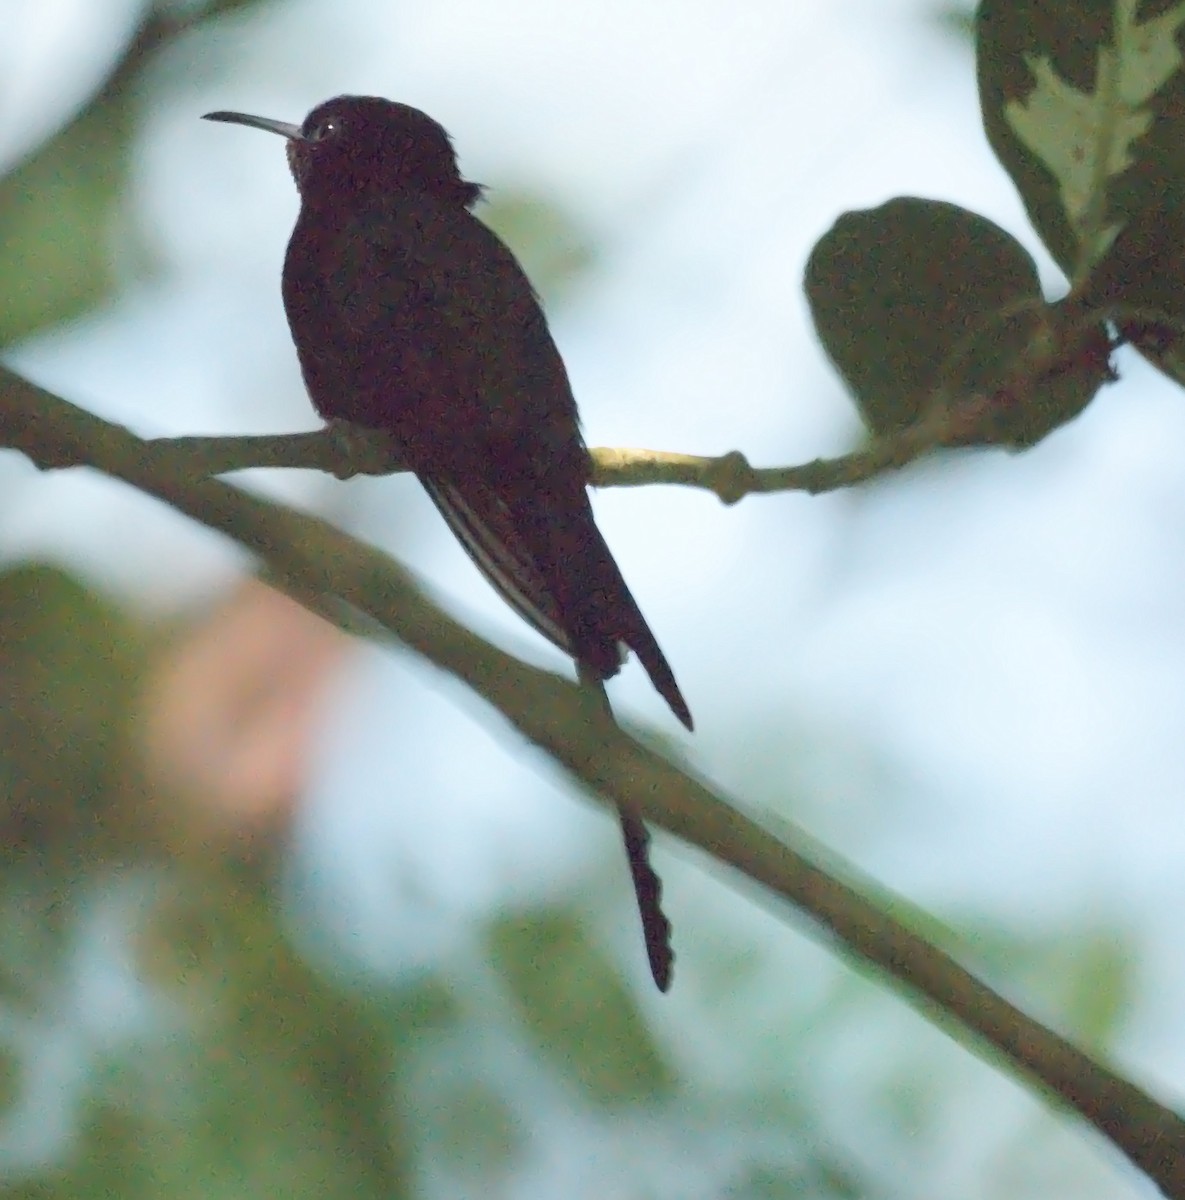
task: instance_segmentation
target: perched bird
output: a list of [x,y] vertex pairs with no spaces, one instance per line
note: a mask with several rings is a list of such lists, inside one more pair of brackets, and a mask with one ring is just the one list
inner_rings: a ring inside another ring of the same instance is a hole
[[[308,393],[321,416],[387,431],[473,561],[510,606],[543,635],[573,657],[581,674],[600,682],[619,672],[625,648],[632,649],[674,714],[690,730],[693,720],[673,674],[594,521],[587,490],[591,466],[569,380],[537,296],[512,252],[472,213],[483,188],[462,178],[450,137],[438,123],[413,107],[374,97],[341,96],[315,107],[300,126],[235,112],[210,112],[205,119],[249,125],[285,136],[289,163],[302,203],[283,266],[283,300]],[[673,958],[658,878],[647,861],[649,836],[638,814],[622,807],[620,815],[652,973],[661,991],[669,986]]]

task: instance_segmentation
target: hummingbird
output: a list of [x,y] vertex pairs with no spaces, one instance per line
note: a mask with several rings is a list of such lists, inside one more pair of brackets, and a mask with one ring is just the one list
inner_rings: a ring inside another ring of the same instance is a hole
[[[441,124],[414,107],[377,97],[344,95],[317,105],[299,125],[237,112],[210,112],[205,119],[249,126],[283,136],[301,204],[282,270],[282,298],[307,391],[321,417],[387,432],[478,569],[513,610],[576,662],[578,675],[602,688],[632,649],[675,716],[690,730],[693,720],[677,681],[595,522],[587,489],[592,467],[568,375],[534,288],[511,251],[473,212],[485,189],[463,178],[451,139]],[[618,806],[652,977],[662,992],[670,986],[673,962],[669,924],[661,906],[661,882],[649,862],[649,833],[636,811]]]

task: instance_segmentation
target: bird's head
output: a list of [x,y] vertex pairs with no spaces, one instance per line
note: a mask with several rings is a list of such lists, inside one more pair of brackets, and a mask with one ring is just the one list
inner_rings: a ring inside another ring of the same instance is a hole
[[205,119],[241,124],[280,134],[288,140],[288,161],[304,200],[333,199],[376,188],[389,194],[413,193],[426,194],[469,207],[480,197],[482,188],[461,178],[451,139],[441,125],[414,107],[376,97],[346,95],[329,100],[315,107],[299,126],[248,114],[222,111],[206,114]]

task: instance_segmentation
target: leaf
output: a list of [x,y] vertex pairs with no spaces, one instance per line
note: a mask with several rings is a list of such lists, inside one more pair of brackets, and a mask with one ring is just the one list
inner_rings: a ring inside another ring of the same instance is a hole
[[1180,41],[1185,25],[1185,3],[1162,0],[984,0],[978,15],[978,71],[981,107],[989,142],[1018,187],[1032,222],[1071,281],[1078,299],[1115,317],[1127,337],[1179,382],[1185,382],[1184,360],[1171,352],[1185,325],[1185,304],[1180,283],[1185,267],[1185,81]]
[[[114,1081],[99,1100],[105,1109],[121,1105],[136,1116],[140,1134],[127,1156],[153,1175],[155,1194],[181,1198],[213,1195],[311,1197],[406,1195],[404,1130],[392,1094],[402,1046],[413,1043],[414,1031],[403,1029],[398,1039],[379,1006],[362,995],[340,989],[296,952],[269,892],[273,882],[266,865],[211,858],[171,876],[152,907],[152,922],[140,941],[141,965],[174,1013],[176,1028],[171,1037],[145,1037],[138,1058],[121,1061],[123,1092]],[[150,1083],[160,1086],[168,1102],[154,1107],[141,1099]]]
[[134,228],[116,229],[126,205],[135,116],[145,99],[144,70],[167,47],[195,27],[263,4],[263,0],[174,0],[143,5],[138,28],[97,93],[82,113],[0,180],[0,347],[83,314],[109,298],[126,272],[117,261],[117,253],[137,250]]
[[1143,965],[1138,937],[1133,930],[1114,920],[1083,918],[1080,924],[1049,930],[1013,929],[977,922],[964,924],[959,937],[973,951],[976,964],[989,980],[998,980],[1037,998],[1060,1014],[1060,1022],[1081,1041],[1094,1046],[1107,1046],[1120,1032],[1136,1006],[1138,981]]
[[[1024,353],[1015,361],[1003,387],[993,396],[989,425],[995,424],[998,433],[994,440],[1020,448],[1031,446],[1081,413],[1104,384],[1118,380],[1111,366],[1112,340],[1104,322],[1091,319],[1077,307],[1064,302],[1050,307],[1026,332],[1029,340]],[[1020,320],[1033,314],[1017,314]]]
[[579,225],[576,217],[555,203],[532,193],[513,189],[491,189],[484,204],[478,208],[478,214],[515,252],[536,289],[551,301],[563,296],[596,259],[596,248],[588,232]]
[[111,605],[56,568],[29,563],[0,572],[0,775],[4,782],[0,826],[6,858],[77,852],[93,861],[103,840],[108,851],[137,846],[144,832],[122,786],[127,728],[144,649],[133,623]]
[[131,124],[126,103],[114,99],[97,104],[0,181],[0,279],[4,279],[0,317],[0,346],[81,314],[110,296],[115,289],[114,222],[127,180]]
[[941,381],[955,394],[994,389],[1006,363],[1028,343],[1031,322],[1018,322],[1009,315],[1031,309],[1038,318],[1043,307],[1037,269],[1032,259],[1014,238],[987,219],[947,202],[899,197],[877,208],[845,213],[815,247],[807,266],[804,285],[819,338],[852,392],[868,427],[877,435],[898,432],[919,419]]
[[426,1126],[426,1145],[421,1149],[442,1169],[470,1181],[489,1181],[506,1177],[513,1165],[524,1157],[529,1148],[521,1117],[495,1088],[481,1081],[458,1079],[431,1091],[431,1101],[419,1118]]
[[582,924],[574,917],[548,913],[498,921],[489,934],[492,959],[510,991],[526,1026],[532,1031],[542,1051],[595,1102],[607,1106],[654,1101],[673,1088],[673,1073],[652,1037],[634,999],[615,969],[591,942]]
[[1066,1023],[1082,1040],[1095,1045],[1105,1045],[1112,1039],[1135,1007],[1137,976],[1141,965],[1136,941],[1129,931],[1114,927],[1085,929],[1080,938],[1066,939],[1058,944],[1054,957],[1054,976],[1063,982],[1064,996],[1060,1008]]

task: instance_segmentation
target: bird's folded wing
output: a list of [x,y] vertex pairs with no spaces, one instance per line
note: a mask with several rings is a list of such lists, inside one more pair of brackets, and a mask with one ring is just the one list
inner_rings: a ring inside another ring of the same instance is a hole
[[506,602],[544,637],[570,655],[573,651],[556,603],[508,504],[495,490],[479,480],[470,478],[463,483],[421,475],[422,483],[454,534],[477,566]]

